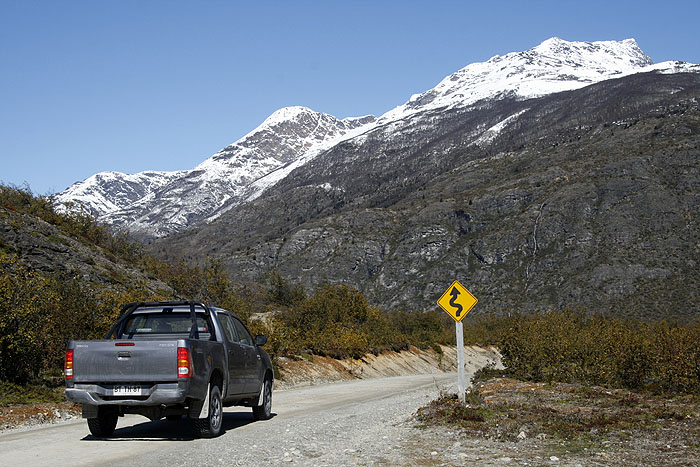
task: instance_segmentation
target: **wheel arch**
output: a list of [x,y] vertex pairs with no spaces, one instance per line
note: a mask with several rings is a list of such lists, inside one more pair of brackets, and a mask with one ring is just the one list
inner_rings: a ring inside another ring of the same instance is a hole
[[225,394],[225,386],[224,388],[225,381],[224,374],[222,370],[216,367],[211,373],[209,380],[209,384],[216,385],[220,388],[222,395]]

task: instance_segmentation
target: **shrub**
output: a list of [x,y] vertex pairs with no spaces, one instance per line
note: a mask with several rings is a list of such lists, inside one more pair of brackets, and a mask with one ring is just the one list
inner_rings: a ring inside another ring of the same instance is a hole
[[506,320],[507,328],[500,337],[500,348],[508,373],[517,378],[536,381],[557,381],[576,382],[634,389],[647,389],[659,392],[681,392],[700,393],[700,328],[697,323],[690,325],[672,324],[665,322],[652,323],[602,316],[588,316],[582,311],[557,311],[542,314],[528,315],[518,315]]
[[292,283],[281,276],[278,271],[274,270],[268,274],[268,298],[273,303],[284,306],[289,306],[298,305],[306,299],[306,293],[302,284]]
[[56,294],[49,281],[21,266],[15,256],[1,255],[0,260],[0,338],[0,380],[23,384],[27,383],[40,372],[43,362],[44,352],[42,348],[42,332],[47,324],[50,313],[49,304],[55,300]]

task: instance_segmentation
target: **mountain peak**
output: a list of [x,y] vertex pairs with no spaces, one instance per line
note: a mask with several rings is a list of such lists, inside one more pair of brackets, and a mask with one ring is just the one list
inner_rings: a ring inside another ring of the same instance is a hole
[[568,42],[560,38],[555,36],[545,40],[542,43],[535,47],[536,48],[549,49],[556,48],[562,45],[563,44],[568,44]]
[[421,94],[414,95],[407,103],[388,112],[381,117],[382,122],[403,118],[420,111],[442,108],[465,107],[483,99],[510,97],[526,99],[578,88],[607,79],[645,71],[653,62],[641,49],[633,38],[621,41],[571,42],[553,36],[532,49],[521,52],[512,52],[503,56],[497,55],[484,62],[471,64],[444,78],[436,87]]
[[263,123],[259,126],[270,126],[282,122],[293,120],[297,118],[301,115],[306,115],[311,114],[316,115],[319,113],[307,107],[301,106],[289,106],[287,107],[283,107],[275,111],[263,121]]
[[542,56],[577,63],[581,66],[593,66],[602,67],[606,70],[623,72],[635,68],[647,66],[654,62],[643,52],[634,39],[627,39],[620,41],[603,41],[591,42],[567,41],[557,37],[553,37],[544,41],[539,45],[526,52],[535,53]]

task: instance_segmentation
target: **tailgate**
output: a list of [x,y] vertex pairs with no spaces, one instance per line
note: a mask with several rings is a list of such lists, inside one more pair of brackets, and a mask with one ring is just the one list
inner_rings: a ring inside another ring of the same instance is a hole
[[74,341],[74,383],[145,382],[158,382],[177,381],[177,354],[178,340],[92,340],[90,341]]

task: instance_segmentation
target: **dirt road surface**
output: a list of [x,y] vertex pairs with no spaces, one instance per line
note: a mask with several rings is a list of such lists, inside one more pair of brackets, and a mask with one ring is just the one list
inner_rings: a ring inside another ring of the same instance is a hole
[[435,374],[372,379],[322,385],[274,392],[273,419],[254,423],[250,409],[235,407],[227,409],[224,420],[225,434],[215,439],[193,439],[187,422],[151,421],[139,416],[120,417],[114,436],[108,439],[97,439],[91,436],[84,419],[0,434],[0,465],[44,466],[49,465],[116,465],[120,466],[153,465],[185,466],[196,465],[248,466],[293,464],[315,466],[360,465],[413,465],[424,462],[413,457],[421,450],[410,449],[411,426],[409,419],[418,408],[437,396],[441,390],[454,390],[456,378],[455,374]]

